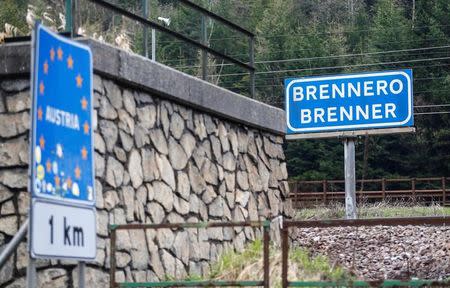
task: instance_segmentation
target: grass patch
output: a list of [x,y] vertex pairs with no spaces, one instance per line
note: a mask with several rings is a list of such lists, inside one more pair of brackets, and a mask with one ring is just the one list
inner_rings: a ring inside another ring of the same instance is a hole
[[[243,252],[228,251],[224,252],[219,258],[217,262],[212,265],[211,272],[208,278],[216,280],[263,280],[263,241],[257,240],[247,245]],[[291,248],[289,256],[289,267],[288,276],[290,280],[295,280],[316,281],[320,280],[331,281],[345,281],[351,278],[342,267],[331,264],[326,256],[321,255],[312,257],[307,250],[299,248]],[[281,249],[272,245],[270,248],[270,287],[281,287]]]
[[[439,216],[450,216],[450,207],[445,207],[437,205],[422,206],[407,202],[397,202],[393,203],[387,202],[379,202],[372,204],[363,204],[358,207],[357,215],[359,219],[374,218],[403,217]],[[335,203],[327,206],[319,206],[312,208],[307,208],[299,209],[296,215],[296,219],[303,220],[339,219],[343,219],[345,215],[345,208],[343,204],[339,203]]]

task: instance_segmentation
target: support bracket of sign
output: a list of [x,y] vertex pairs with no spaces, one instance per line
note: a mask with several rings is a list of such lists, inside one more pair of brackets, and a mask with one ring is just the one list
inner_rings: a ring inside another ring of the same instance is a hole
[[339,131],[331,132],[308,133],[302,134],[297,134],[287,135],[284,137],[288,140],[309,139],[337,138],[344,138],[361,136],[372,135],[400,134],[401,133],[416,133],[416,127],[400,127],[398,128],[372,129],[368,130]]

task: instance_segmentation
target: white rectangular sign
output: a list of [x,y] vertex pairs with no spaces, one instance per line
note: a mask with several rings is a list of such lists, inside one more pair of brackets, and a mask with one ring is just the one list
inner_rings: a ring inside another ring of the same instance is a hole
[[69,206],[65,204],[58,204],[45,201],[33,200],[32,206],[31,245],[31,253],[34,258],[65,258],[77,260],[93,260],[96,256],[96,229],[95,208]]

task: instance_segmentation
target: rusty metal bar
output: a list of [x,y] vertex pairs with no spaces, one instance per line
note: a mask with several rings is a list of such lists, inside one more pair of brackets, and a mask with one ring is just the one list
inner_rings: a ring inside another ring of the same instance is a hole
[[208,281],[210,280],[202,281],[197,281],[193,280],[191,281],[174,281],[152,282],[137,282],[129,283],[131,282],[122,283],[118,283],[118,287],[178,287],[255,287],[263,285],[263,281]]
[[327,184],[327,180],[323,180],[322,187],[323,185],[322,189],[323,187],[323,200],[325,206],[327,203],[327,190],[326,188]]
[[288,286],[288,261],[289,245],[289,241],[288,237],[289,233],[289,226],[284,225],[285,221],[283,221],[283,226],[281,229],[281,238],[282,258],[282,270],[281,274],[282,282],[282,288],[287,288]]
[[376,226],[380,225],[387,226],[420,225],[433,225],[431,226],[450,225],[450,216],[433,216],[431,217],[412,217],[390,218],[383,218],[361,219],[344,219],[322,220],[300,221],[295,221],[285,220],[282,224],[286,227],[299,227],[303,228],[320,227],[347,227],[370,226]]
[[263,251],[263,259],[264,279],[264,288],[269,288],[270,283],[269,274],[270,269],[269,256],[270,234],[269,236],[270,226],[270,221],[268,224],[263,227]]
[[417,201],[416,194],[416,178],[412,178],[411,181],[411,187],[413,198],[414,203],[418,202]]
[[110,243],[110,288],[114,288],[118,286],[117,285],[115,278],[116,266],[115,254],[116,240],[116,229],[110,229],[111,236]]
[[149,224],[123,224],[119,225],[117,224],[113,224],[109,226],[111,230],[124,230],[147,229],[162,229],[195,228],[203,228],[226,227],[261,227],[265,225],[265,221],[245,221],[241,222],[208,222],[186,223],[171,223]]
[[382,200],[384,201],[386,197],[386,179],[384,178],[382,178]]

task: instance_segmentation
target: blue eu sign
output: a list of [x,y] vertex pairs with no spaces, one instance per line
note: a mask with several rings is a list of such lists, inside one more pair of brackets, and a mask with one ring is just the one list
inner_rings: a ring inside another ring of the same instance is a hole
[[407,127],[413,125],[413,104],[412,69],[405,70],[367,73],[348,75],[311,77],[296,79],[286,79],[285,83],[287,134],[323,132],[385,128]]
[[33,197],[50,199],[73,203],[93,205],[95,197],[94,192],[93,147],[92,98],[92,56],[89,48],[52,33],[45,27],[38,25],[36,29],[33,83],[32,144],[31,180]]

